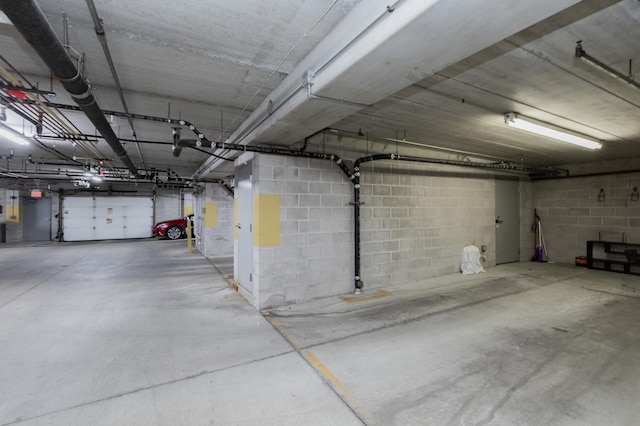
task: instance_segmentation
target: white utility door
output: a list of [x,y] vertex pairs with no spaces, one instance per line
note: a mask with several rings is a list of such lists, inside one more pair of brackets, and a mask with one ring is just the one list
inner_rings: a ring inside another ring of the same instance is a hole
[[237,197],[237,213],[238,221],[235,225],[237,229],[238,240],[237,261],[237,280],[240,285],[249,292],[253,294],[252,272],[253,274],[253,239],[252,235],[253,203],[252,168],[252,164],[249,163],[236,169],[236,178],[237,180],[235,192]]
[[63,198],[63,235],[64,241],[80,241],[114,239],[147,238],[152,236],[153,216],[153,201],[151,197],[84,197],[76,196]]
[[496,179],[495,184],[496,239],[496,264],[515,262],[520,261],[520,204],[519,181]]

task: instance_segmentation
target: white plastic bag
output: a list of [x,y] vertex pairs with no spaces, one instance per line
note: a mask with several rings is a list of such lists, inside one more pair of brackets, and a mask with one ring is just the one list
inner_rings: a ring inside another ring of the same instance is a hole
[[475,245],[465,246],[461,257],[461,264],[460,269],[463,274],[474,274],[478,273],[485,272],[482,265],[480,260],[481,256],[479,249]]

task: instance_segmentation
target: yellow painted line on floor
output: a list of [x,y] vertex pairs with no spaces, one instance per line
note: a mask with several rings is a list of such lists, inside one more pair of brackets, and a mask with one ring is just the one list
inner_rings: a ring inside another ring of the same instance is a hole
[[351,403],[356,400],[355,399],[348,388],[309,350],[306,350],[301,353],[309,363],[324,379],[328,381],[335,390]]
[[340,296],[340,299],[345,302],[350,304],[368,301],[382,298],[391,296],[394,293],[384,290],[378,290],[375,294],[369,296],[361,297],[352,297]]
[[371,424],[375,423],[374,418],[354,396],[344,383],[343,383],[330,371],[328,367],[321,362],[310,350],[305,350],[300,353],[306,360],[318,373],[334,390],[357,416],[366,424]]
[[290,343],[306,361],[318,374],[324,382],[328,384],[351,410],[366,424],[374,424],[374,419],[350,391],[345,384],[340,381],[337,376],[332,373],[327,366],[320,361],[311,350],[299,350],[302,346],[299,340],[284,327],[278,318],[270,316],[269,311],[264,311],[262,314],[265,319],[285,337]]
[[290,343],[295,349],[299,350],[302,346],[301,342],[291,333],[287,330],[277,318],[268,315],[266,312],[263,316],[273,327],[277,329],[280,334],[287,339]]

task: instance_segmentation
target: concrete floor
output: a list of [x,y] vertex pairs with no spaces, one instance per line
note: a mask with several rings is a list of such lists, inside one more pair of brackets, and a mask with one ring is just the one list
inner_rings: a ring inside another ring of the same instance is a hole
[[541,263],[505,264],[474,276],[452,275],[346,297],[335,297],[258,313],[235,292],[210,262],[197,253],[186,254],[186,241],[141,241],[0,246],[0,425],[551,425],[634,425],[640,417],[640,298],[640,277]]

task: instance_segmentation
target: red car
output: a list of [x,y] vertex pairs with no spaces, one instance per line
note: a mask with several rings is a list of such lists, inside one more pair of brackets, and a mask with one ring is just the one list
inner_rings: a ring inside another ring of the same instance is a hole
[[169,239],[174,240],[181,238],[185,238],[187,234],[187,221],[191,222],[192,234],[193,237],[193,214],[191,214],[182,218],[160,222],[154,225],[152,232],[154,237],[165,237]]

